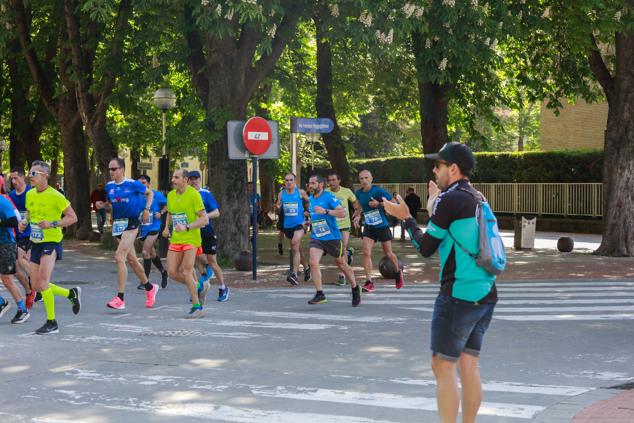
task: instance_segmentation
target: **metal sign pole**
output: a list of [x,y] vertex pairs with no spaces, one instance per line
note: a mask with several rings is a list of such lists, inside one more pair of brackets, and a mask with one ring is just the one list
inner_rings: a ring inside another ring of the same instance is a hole
[[252,278],[254,281],[257,280],[257,231],[258,227],[257,216],[257,182],[258,174],[257,170],[258,166],[258,157],[253,155],[252,166],[252,182],[253,186],[252,197],[252,219],[253,225],[252,248]]

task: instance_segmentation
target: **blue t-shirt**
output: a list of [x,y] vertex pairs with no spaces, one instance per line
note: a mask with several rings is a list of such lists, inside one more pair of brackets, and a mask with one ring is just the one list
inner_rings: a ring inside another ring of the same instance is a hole
[[[213,195],[209,190],[203,188],[199,190],[207,214],[208,213],[213,212],[219,208],[219,204]],[[201,228],[201,231],[208,234],[213,232],[213,227],[211,219],[209,219],[209,223],[205,227]]]
[[[15,189],[10,192],[9,196],[15,205],[15,206],[20,213],[21,219],[22,220],[24,219],[26,211],[26,203],[25,205],[26,198],[26,194],[31,188],[31,186],[27,185],[24,192],[19,195],[16,193]],[[17,232],[17,239],[28,238],[30,237],[30,225],[27,225],[24,232]]]
[[281,199],[282,208],[284,215],[284,228],[288,229],[303,225],[304,221],[303,212],[304,214],[303,202],[299,188],[295,186],[294,192],[289,194],[285,189],[282,190]]
[[[2,195],[0,195],[0,221],[4,221],[13,218],[17,218],[16,209],[9,199]],[[16,243],[15,236],[13,228],[7,227],[0,227],[0,244]]]
[[167,205],[167,200],[165,196],[159,191],[153,190],[154,195],[152,204],[150,210],[151,211],[149,221],[147,224],[141,224],[141,237],[145,237],[149,232],[159,231],[161,226],[161,219],[154,216],[155,213],[159,213],[163,207]]
[[367,227],[379,228],[384,227],[389,227],[387,218],[383,209],[384,208],[373,208],[369,206],[369,202],[373,199],[381,202],[384,196],[387,200],[392,200],[392,196],[382,188],[374,185],[367,192],[360,189],[354,193],[362,207],[364,215],[364,222]]
[[335,240],[341,239],[341,235],[337,223],[336,217],[328,214],[323,214],[315,213],[314,206],[319,206],[327,210],[333,210],[342,204],[331,192],[323,191],[319,197],[310,196],[309,198],[310,204],[309,211],[311,215],[311,226],[312,224],[311,238],[322,241]]
[[122,182],[118,184],[113,181],[108,182],[105,187],[107,197],[112,206],[112,211],[113,219],[117,219],[138,217],[147,204],[144,195],[147,189],[143,184],[133,179],[125,178]]

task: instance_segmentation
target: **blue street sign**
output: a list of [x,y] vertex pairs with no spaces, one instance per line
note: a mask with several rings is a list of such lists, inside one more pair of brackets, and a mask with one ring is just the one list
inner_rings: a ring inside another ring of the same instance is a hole
[[295,118],[291,118],[291,132],[296,133],[330,133],[334,128],[334,124],[332,120],[328,118],[297,118],[293,117]]

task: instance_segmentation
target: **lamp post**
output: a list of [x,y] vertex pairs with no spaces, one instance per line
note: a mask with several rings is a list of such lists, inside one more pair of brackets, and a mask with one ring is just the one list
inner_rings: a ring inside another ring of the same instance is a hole
[[169,190],[169,157],[166,142],[166,112],[175,106],[176,101],[176,97],[173,91],[168,88],[162,88],[155,91],[153,98],[153,104],[162,111],[162,156],[159,161],[159,189],[165,193]]

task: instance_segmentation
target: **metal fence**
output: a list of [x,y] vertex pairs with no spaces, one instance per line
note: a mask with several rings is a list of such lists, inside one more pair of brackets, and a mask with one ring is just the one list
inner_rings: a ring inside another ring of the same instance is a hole
[[[483,193],[496,213],[546,215],[592,217],[602,217],[603,183],[597,183],[486,183],[474,183],[474,188]],[[428,194],[427,183],[390,183],[388,184],[377,184],[390,193],[397,193],[405,197],[407,188],[413,187],[417,195],[421,197],[424,205]],[[360,185],[354,184],[354,190],[359,189]]]

